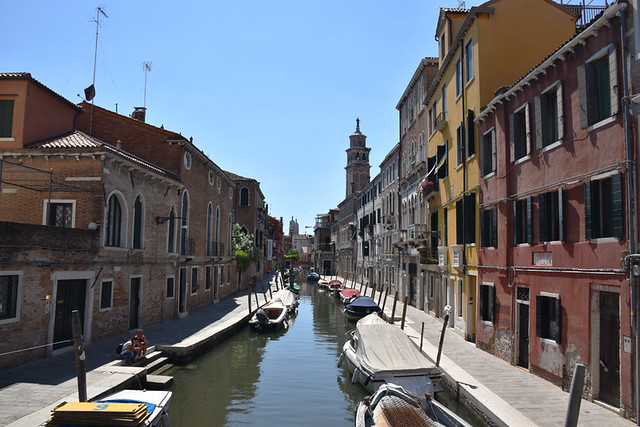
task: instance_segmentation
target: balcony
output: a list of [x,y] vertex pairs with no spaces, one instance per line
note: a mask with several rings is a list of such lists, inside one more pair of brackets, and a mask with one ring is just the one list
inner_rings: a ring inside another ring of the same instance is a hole
[[464,265],[464,258],[463,245],[454,245],[450,248],[452,248],[452,264],[451,262],[452,267],[457,268],[462,268]]
[[437,116],[435,122],[435,127],[436,131],[440,131],[441,132],[447,127],[448,123],[446,117],[446,113],[442,112],[440,112]]
[[418,186],[417,191],[425,200],[429,200],[437,196],[438,190],[438,185],[437,178],[429,176],[425,181],[421,182]]
[[600,13],[608,7],[606,6],[589,6],[583,5],[563,4],[564,7],[568,9],[575,14],[578,18],[576,21],[576,29],[583,29]]
[[426,241],[431,235],[431,231],[428,229],[427,224],[412,224],[407,227],[407,243],[419,243],[422,241]]
[[416,248],[420,255],[420,264],[436,265],[440,264],[439,263],[439,252],[437,247],[424,246],[420,246]]
[[438,255],[438,264],[441,268],[448,265],[448,251],[447,247],[443,246],[439,246],[437,249]]
[[181,236],[180,247],[180,255],[183,256],[194,256],[195,254],[195,249],[196,243],[195,238],[191,238],[187,237],[184,235]]
[[225,243],[219,242],[211,242],[208,247],[207,250],[207,255],[205,256],[224,256],[226,255],[225,248]]

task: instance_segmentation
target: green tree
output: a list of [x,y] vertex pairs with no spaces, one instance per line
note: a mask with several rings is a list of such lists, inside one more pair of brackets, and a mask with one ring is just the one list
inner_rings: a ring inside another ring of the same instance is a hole
[[262,253],[260,249],[254,246],[254,238],[253,234],[244,231],[239,224],[235,223],[232,229],[232,249],[237,262],[239,277],[239,283],[241,283],[242,273],[246,271],[252,263],[259,261],[261,259]]

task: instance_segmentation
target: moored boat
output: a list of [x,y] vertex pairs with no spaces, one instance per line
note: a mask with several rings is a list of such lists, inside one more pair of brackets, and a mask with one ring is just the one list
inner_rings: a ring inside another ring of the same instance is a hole
[[256,311],[256,312],[249,321],[249,325],[256,330],[277,330],[286,326],[287,308],[283,302],[278,299],[274,299]]
[[431,395],[440,390],[439,380],[441,375],[438,367],[424,356],[403,330],[397,326],[387,323],[376,314],[371,314],[357,321],[356,327],[350,334],[350,339],[345,343],[338,363],[347,362],[354,383],[358,382],[370,392],[375,392],[382,384],[390,382],[401,386],[416,396]]
[[327,286],[330,292],[337,292],[344,287],[341,281],[337,280],[330,280]]
[[300,290],[300,285],[296,283],[292,283],[294,284],[287,284],[285,285],[285,289],[289,290],[294,293],[297,294],[299,294]]
[[172,394],[172,391],[138,390],[123,390],[94,402],[65,402],[57,407],[52,412],[52,416],[46,426],[56,426],[67,425],[71,426],[94,425],[127,426],[140,426],[169,427],[169,420],[167,412]]
[[273,299],[276,300],[280,300],[286,307],[289,314],[295,310],[299,303],[295,293],[294,293],[288,289],[280,289],[274,294]]
[[343,288],[337,294],[341,300],[344,305],[348,304],[356,298],[361,296],[361,294],[359,290],[354,288]]
[[377,303],[371,298],[367,296],[360,296],[352,299],[345,307],[345,314],[349,317],[353,319],[361,318],[368,315],[372,313],[378,313],[382,310]]
[[317,282],[319,279],[320,278],[318,273],[314,272],[312,272],[307,275],[307,280],[312,282],[315,281]]
[[419,398],[410,393],[400,386],[393,384],[383,384],[373,395],[366,398],[357,405],[355,427],[369,427],[373,426],[380,427],[417,426],[471,427],[468,423],[443,405],[435,400],[430,396],[423,398]]

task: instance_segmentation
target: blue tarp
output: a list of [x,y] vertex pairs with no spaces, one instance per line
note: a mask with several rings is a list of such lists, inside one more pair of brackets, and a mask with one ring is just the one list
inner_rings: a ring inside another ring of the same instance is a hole
[[378,307],[378,305],[372,298],[365,296],[362,296],[358,297],[353,301],[345,307],[349,310],[355,309],[356,310],[359,308],[373,308]]

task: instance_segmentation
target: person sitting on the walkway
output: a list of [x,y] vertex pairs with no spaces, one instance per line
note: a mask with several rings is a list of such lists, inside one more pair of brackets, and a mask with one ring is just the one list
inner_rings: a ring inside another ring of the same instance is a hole
[[141,348],[139,339],[135,335],[132,339],[124,343],[121,351],[120,358],[126,360],[127,364],[130,365],[134,363],[138,359]]
[[140,354],[140,358],[144,358],[146,355],[147,350],[149,342],[148,341],[144,335],[142,329],[138,329],[135,336],[137,337],[140,343],[141,350]]

